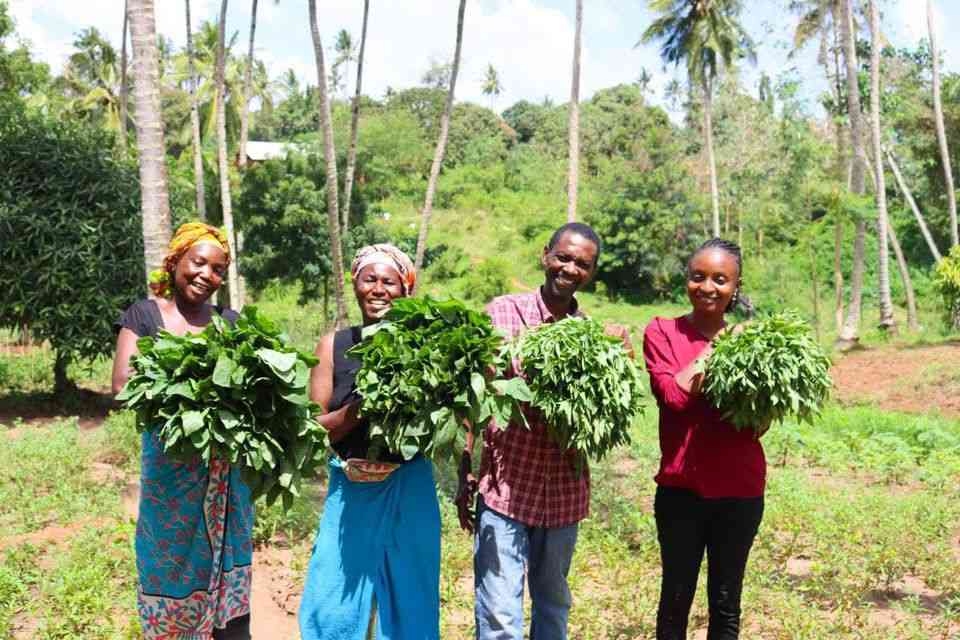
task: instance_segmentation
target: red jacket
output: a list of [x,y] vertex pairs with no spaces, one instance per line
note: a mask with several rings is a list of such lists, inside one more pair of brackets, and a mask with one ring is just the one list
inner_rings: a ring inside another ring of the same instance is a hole
[[654,318],[646,328],[644,336],[644,355],[653,393],[659,405],[659,435],[662,458],[659,471],[655,478],[658,485],[688,489],[705,498],[742,497],[758,497],[764,494],[766,465],[763,449],[753,430],[748,428],[738,431],[700,394],[692,394],[678,386],[674,376],[698,356],[709,343],[684,316],[672,319]]

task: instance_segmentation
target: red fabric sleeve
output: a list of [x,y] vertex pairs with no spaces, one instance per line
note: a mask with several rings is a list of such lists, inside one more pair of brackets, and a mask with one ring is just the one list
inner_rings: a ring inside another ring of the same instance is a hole
[[687,408],[694,399],[690,393],[679,386],[674,377],[684,366],[677,362],[660,318],[654,318],[648,325],[644,334],[643,352],[653,394],[661,405],[675,411],[681,411]]

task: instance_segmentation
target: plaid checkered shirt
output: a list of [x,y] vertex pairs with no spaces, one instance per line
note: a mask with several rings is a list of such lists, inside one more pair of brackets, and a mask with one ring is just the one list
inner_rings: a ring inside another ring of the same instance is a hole
[[[584,467],[582,474],[577,473],[574,466],[575,456],[570,452],[562,451],[550,438],[538,412],[530,410],[526,412],[531,429],[512,423],[502,430],[492,423],[484,432],[484,444],[479,474],[479,492],[488,508],[529,526],[556,528],[571,525],[587,517],[589,511],[590,489],[589,469]],[[485,308],[494,325],[512,338],[527,329],[555,320],[538,290],[532,293],[507,295],[495,299]],[[581,315],[574,300],[573,315]]]

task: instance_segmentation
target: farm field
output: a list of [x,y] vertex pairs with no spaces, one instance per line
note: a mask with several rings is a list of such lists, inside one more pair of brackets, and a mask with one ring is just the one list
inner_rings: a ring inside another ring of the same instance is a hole
[[[960,410],[955,403],[960,382],[948,365],[960,360],[960,342],[944,342],[931,345],[889,344],[839,357],[834,369],[837,400],[815,425],[778,425],[765,437],[769,480],[764,521],[754,549],[744,591],[744,638],[860,638],[895,639],[960,638]],[[135,614],[135,576],[132,544],[137,504],[138,441],[130,413],[112,410],[102,393],[108,371],[104,362],[78,374],[84,391],[72,400],[54,399],[41,392],[49,382],[49,354],[41,349],[9,349],[0,355],[3,389],[0,400],[0,639],[139,638]],[[659,584],[659,557],[652,511],[653,481],[657,460],[656,411],[651,409],[634,428],[634,443],[595,467],[592,516],[582,524],[571,580],[574,597],[570,636],[581,640],[652,638]],[[295,611],[325,488],[318,482],[288,515],[275,508],[258,512],[253,598],[255,638],[297,638]],[[452,469],[437,468],[443,515],[442,636],[458,640],[472,637],[472,547],[470,538],[458,529],[451,497],[455,482]],[[706,607],[702,584],[691,619],[692,638],[705,638]]]

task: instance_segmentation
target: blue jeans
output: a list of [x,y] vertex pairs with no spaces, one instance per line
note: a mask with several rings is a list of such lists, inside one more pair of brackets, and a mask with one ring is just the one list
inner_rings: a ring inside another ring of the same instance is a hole
[[525,567],[533,609],[529,640],[566,640],[569,611],[572,601],[567,579],[576,543],[578,525],[550,528],[528,526],[487,508],[481,497],[478,501],[474,560],[476,599],[475,610],[477,640],[524,640],[523,596]]

